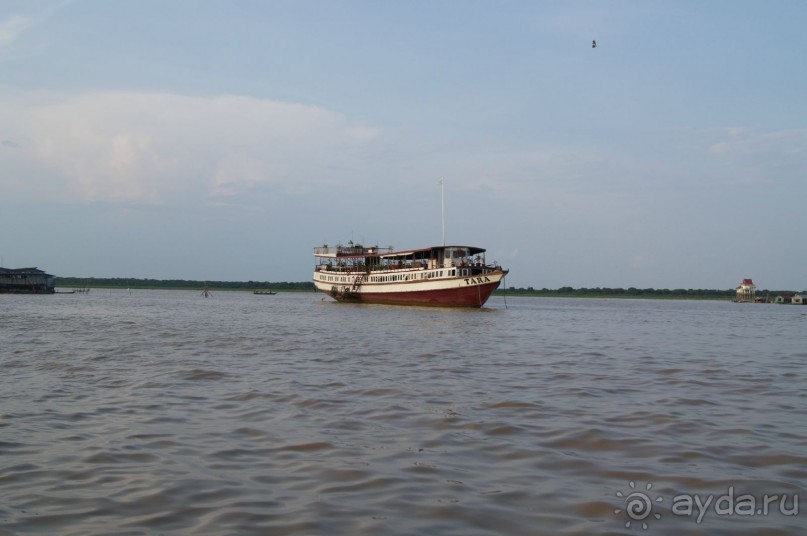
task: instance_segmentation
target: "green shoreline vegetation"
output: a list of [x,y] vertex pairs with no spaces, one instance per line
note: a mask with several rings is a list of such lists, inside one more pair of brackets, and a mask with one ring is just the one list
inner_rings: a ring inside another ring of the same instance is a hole
[[88,288],[111,289],[147,289],[170,290],[203,290],[206,286],[208,290],[229,291],[245,291],[266,290],[290,292],[313,291],[315,286],[310,282],[283,282],[249,281],[242,282],[234,281],[210,281],[180,280],[176,279],[166,280],[126,278],[66,277],[55,277],[55,284],[56,288]]
[[[61,288],[141,289],[185,290],[203,290],[206,285],[209,290],[228,291],[242,291],[269,290],[279,292],[311,292],[315,290],[312,282],[225,281],[169,280],[143,279],[136,278],[56,277],[56,287]],[[496,290],[495,295],[538,297],[586,298],[663,299],[716,300],[732,300],[735,296],[735,290],[693,289],[615,288],[575,288],[566,286],[556,289],[541,288],[537,289],[532,287],[522,288],[511,287]],[[783,295],[789,296],[800,292],[787,290],[762,290],[756,292],[759,297]]]
[[701,300],[731,300],[737,295],[734,289],[725,290],[703,289],[660,289],[650,288],[640,289],[632,287],[627,289],[619,288],[581,288],[563,287],[556,289],[541,288],[543,289],[509,287],[505,290],[500,289],[494,294],[501,294],[517,296],[546,297],[573,298],[641,299],[668,299]]
[[[715,300],[733,300],[736,296],[736,289],[719,290],[715,289],[662,289],[646,288],[642,289],[631,287],[627,289],[619,288],[575,288],[566,286],[556,289],[536,289],[532,287],[522,288],[509,287],[505,290],[501,289],[497,290],[494,295],[506,295],[540,297],[581,298],[646,299]],[[807,294],[807,290],[800,292],[788,290],[765,290],[756,291],[756,296],[763,298],[779,296],[791,296],[795,294]]]

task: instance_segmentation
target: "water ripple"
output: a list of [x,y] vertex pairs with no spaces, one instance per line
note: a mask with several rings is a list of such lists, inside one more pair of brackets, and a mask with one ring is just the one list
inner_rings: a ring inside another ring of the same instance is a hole
[[804,496],[807,473],[807,418],[803,319],[797,307],[698,302],[508,299],[508,309],[494,302],[482,312],[332,304],[308,294],[279,294],[267,300],[236,292],[201,301],[196,293],[139,291],[132,294],[113,292],[39,300],[0,295],[0,363],[5,371],[0,412],[0,533],[119,534],[631,534],[619,494],[634,489],[661,498],[652,534],[803,534],[803,515],[721,516],[712,511],[700,522],[671,512],[672,498],[681,494],[724,495],[731,486],[738,494]]

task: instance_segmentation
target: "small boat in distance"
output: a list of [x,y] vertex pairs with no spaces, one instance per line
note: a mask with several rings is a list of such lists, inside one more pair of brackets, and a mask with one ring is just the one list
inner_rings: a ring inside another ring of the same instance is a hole
[[277,293],[268,289],[257,289],[253,291],[253,294],[258,295],[276,295]]
[[394,251],[390,248],[366,247],[351,242],[346,246],[338,245],[334,247],[324,246],[315,248],[314,255],[317,260],[313,280],[316,289],[341,302],[449,307],[481,307],[509,272],[495,263],[488,264],[485,259],[485,249],[471,246],[437,246],[420,249]]

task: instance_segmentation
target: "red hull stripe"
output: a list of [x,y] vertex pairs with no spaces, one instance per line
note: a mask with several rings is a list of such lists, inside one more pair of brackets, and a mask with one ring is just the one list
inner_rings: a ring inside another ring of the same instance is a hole
[[[445,307],[481,307],[487,300],[493,291],[498,287],[500,282],[445,289],[416,291],[375,293],[363,291],[355,294],[350,294],[344,299],[340,294],[334,298],[340,301],[362,303],[396,305],[411,305]],[[323,292],[330,296],[330,292]]]

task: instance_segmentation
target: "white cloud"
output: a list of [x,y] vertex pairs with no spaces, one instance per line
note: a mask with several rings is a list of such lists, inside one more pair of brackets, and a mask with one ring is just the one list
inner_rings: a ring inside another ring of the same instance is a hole
[[622,191],[636,187],[637,182],[642,181],[648,171],[641,163],[623,159],[620,155],[608,155],[592,151],[558,146],[537,146],[529,149],[494,151],[483,151],[455,156],[450,162],[455,168],[447,170],[447,177],[461,177],[461,187],[472,190],[485,191],[497,196],[521,202],[534,204],[538,200],[551,196],[553,204],[563,203],[564,198],[576,203],[580,198]]
[[801,182],[807,169],[807,129],[786,129],[771,131],[761,131],[743,128],[730,128],[719,132],[720,141],[711,141],[706,152],[729,171],[732,182],[746,185],[750,184],[789,181]]
[[377,130],[351,121],[339,114],[323,108],[240,96],[201,97],[156,93],[122,92],[99,92],[68,97],[7,95],[0,102],[0,120],[13,130],[2,135],[18,141],[31,168],[47,169],[47,187],[67,184],[67,192],[53,192],[79,200],[160,202],[193,192],[217,197],[237,194],[241,188],[261,183],[291,184],[310,186],[320,180],[328,181],[319,171],[324,167],[338,167],[353,150],[360,150],[379,135]]
[[712,144],[709,148],[710,153],[717,156],[736,157],[751,157],[761,155],[767,155],[776,159],[791,158],[804,158],[807,154],[807,129],[787,129],[763,132],[740,128],[730,128],[725,130],[724,136],[728,138]]
[[4,20],[0,21],[0,47],[8,47],[14,44],[21,34],[27,30],[32,23],[32,19],[18,15],[14,15]]

